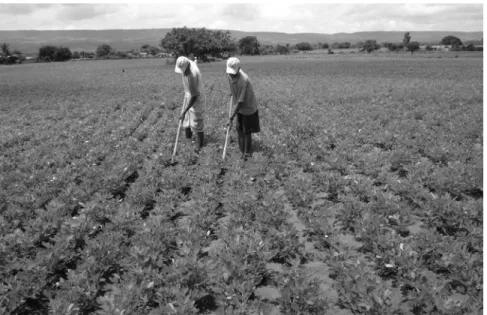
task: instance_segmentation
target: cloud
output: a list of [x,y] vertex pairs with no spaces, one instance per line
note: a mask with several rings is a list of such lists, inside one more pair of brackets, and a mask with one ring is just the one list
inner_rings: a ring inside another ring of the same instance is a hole
[[216,21],[210,24],[207,28],[210,29],[227,29],[229,25],[228,24],[226,21],[220,20],[216,20]]
[[357,4],[344,11],[342,17],[345,18],[351,18],[355,21],[360,21],[372,19],[388,19],[414,22],[426,19],[435,19],[439,18],[452,21],[460,20],[466,16],[475,16],[478,20],[483,20],[482,5],[471,4],[469,5],[455,4],[429,4],[409,3],[407,4]]
[[104,16],[109,14],[118,12],[120,9],[120,5],[108,4],[102,4],[98,5],[88,4],[62,4],[60,10],[57,15],[59,19],[73,21],[80,20],[91,19],[95,18],[99,16]]
[[246,4],[242,3],[240,4],[231,4],[225,5],[221,11],[221,15],[224,17],[228,17],[232,19],[249,21],[250,20],[255,20],[260,18],[260,10],[256,4]]
[[181,15],[189,17],[191,16],[191,14],[195,12],[195,8],[193,6],[189,5],[185,5],[181,7],[179,11],[181,14]]
[[[410,3],[406,4],[356,4],[352,6],[343,6],[344,9],[338,14],[334,15],[331,21],[326,21],[341,33],[345,29],[349,30],[344,32],[364,31],[401,31],[405,30],[416,31],[435,31],[453,30],[464,31],[481,31],[483,27],[483,14],[482,5],[474,4],[429,4]],[[339,24],[344,21],[348,23],[348,25]]]
[[306,4],[283,3],[217,3],[198,4],[188,3],[161,3],[139,4],[134,2],[123,4],[64,4],[60,3],[42,4],[29,3],[17,4],[0,4],[0,30],[41,29],[105,29],[109,28],[138,29],[142,28],[203,27],[214,29],[224,29],[250,31],[273,31],[289,33],[304,32],[331,33],[365,31],[417,31],[424,30],[479,31],[483,30],[483,4],[439,4],[435,3],[381,4],[366,3],[352,4],[324,4],[320,3]]
[[276,31],[278,31],[282,29],[283,25],[283,23],[279,22],[271,26],[271,30]]
[[306,32],[306,28],[301,25],[294,25],[294,29],[299,33],[301,33]]
[[52,8],[57,6],[57,4],[0,4],[0,11],[2,15],[27,15],[39,10],[40,9],[47,9]]

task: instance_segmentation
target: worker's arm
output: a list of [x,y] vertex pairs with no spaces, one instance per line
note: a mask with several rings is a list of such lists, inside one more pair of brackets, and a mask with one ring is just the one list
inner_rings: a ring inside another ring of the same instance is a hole
[[236,107],[232,115],[231,115],[227,124],[227,126],[231,125],[235,116],[236,116],[238,112],[243,105],[243,102],[239,102]]
[[191,97],[189,102],[185,109],[184,110],[180,117],[180,120],[184,120],[184,117],[189,109],[193,106],[196,101],[198,96],[196,95]]
[[194,76],[190,75],[188,77],[189,92],[191,96],[191,97],[187,106],[181,115],[180,119],[184,121],[184,117],[187,112],[194,104],[199,96],[198,85],[197,79]]
[[239,102],[238,104],[237,102],[237,105],[233,113],[230,118],[230,120],[233,120],[234,118],[237,114],[240,109],[243,105],[243,102]]

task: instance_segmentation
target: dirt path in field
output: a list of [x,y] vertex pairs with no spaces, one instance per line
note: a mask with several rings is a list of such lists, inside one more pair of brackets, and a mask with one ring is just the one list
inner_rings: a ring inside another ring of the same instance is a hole
[[[339,294],[333,285],[337,282],[330,277],[330,268],[326,261],[332,255],[341,255],[340,251],[350,248],[356,253],[356,257],[362,261],[366,260],[363,254],[355,251],[363,245],[356,241],[353,235],[340,233],[338,224],[335,230],[339,244],[336,245],[332,244],[330,249],[326,252],[319,250],[324,246],[315,246],[317,241],[309,241],[306,235],[309,229],[303,221],[299,218],[296,210],[283,192],[282,198],[283,204],[283,210],[288,216],[287,221],[296,231],[300,243],[304,245],[305,250],[312,258],[300,266],[304,269],[311,279],[316,279],[320,284],[320,297],[326,299],[329,305],[329,308],[324,315],[353,315],[352,311],[346,309],[342,309],[339,305]],[[263,315],[277,315],[282,314],[279,308],[275,305],[278,299],[282,297],[277,287],[272,285],[257,287],[254,292],[264,303]],[[182,213],[175,222],[178,226],[182,227],[189,226],[192,219],[193,213]],[[203,251],[209,253],[220,250],[223,245],[221,240],[217,239],[212,241]],[[265,265],[269,271],[277,273],[285,273],[285,265],[270,262]],[[343,204],[337,204],[326,210],[334,220],[335,215],[342,209]],[[226,213],[216,221],[218,226],[223,227],[227,225],[230,219],[230,214]],[[333,225],[334,221],[329,223]]]
[[[338,292],[333,288],[334,280],[329,277],[329,267],[326,263],[326,254],[315,248],[315,243],[307,240],[306,234],[307,228],[304,223],[300,220],[296,211],[287,200],[287,197],[283,196],[284,212],[289,215],[287,220],[296,230],[299,238],[299,242],[304,245],[306,252],[311,254],[313,259],[302,265],[312,279],[317,279],[320,283],[320,295],[328,301],[330,308],[324,315],[353,315],[351,311],[341,308],[337,305],[338,301]],[[277,300],[282,297],[277,287],[269,285],[256,288],[254,292],[263,302],[262,315],[277,315],[282,314],[279,308],[275,305]],[[180,214],[174,223],[181,227],[189,226],[192,219],[193,213],[186,212]],[[203,249],[203,252],[211,253],[220,250],[223,245],[222,241],[218,239],[210,242],[209,246]],[[270,272],[285,273],[285,268],[282,264],[269,262],[265,265]],[[217,220],[217,225],[224,228],[228,223],[230,219],[230,214],[225,214]],[[353,237],[344,236],[342,241],[350,246],[359,247],[358,243],[353,241]]]
[[[312,254],[314,259],[302,265],[311,277],[318,279],[320,283],[321,294],[329,301],[329,308],[325,314],[328,315],[344,315],[355,314],[350,310],[339,307],[339,294],[333,285],[337,282],[330,277],[330,266],[326,263],[330,255],[337,256],[347,251],[349,257],[356,261],[360,261],[368,270],[372,270],[376,268],[376,263],[359,250],[364,245],[356,240],[354,235],[349,233],[343,232],[341,224],[336,221],[336,217],[344,208],[343,203],[336,203],[332,206],[322,210],[327,212],[328,224],[333,227],[331,233],[335,235],[336,244],[327,244],[327,246],[331,245],[331,251],[326,253],[320,250],[323,246],[316,247],[318,241],[309,241],[306,236],[308,229],[306,225],[298,216],[298,213],[284,195],[284,211],[289,214],[288,221],[296,230],[299,237],[300,243],[304,244],[306,252]],[[420,218],[412,216],[408,229],[412,235],[421,232],[423,223]]]
[[[291,206],[289,202],[285,202],[284,211],[289,214],[288,222],[296,229],[300,243],[304,244],[307,253],[311,253],[314,258],[314,260],[308,262],[302,266],[309,273],[311,277],[320,280],[320,293],[329,301],[330,309],[324,314],[345,315],[353,315],[351,311],[341,308],[337,305],[338,301],[338,292],[334,289],[333,285],[335,282],[329,275],[329,267],[326,263],[326,255],[315,248],[315,242],[311,242],[304,236],[307,229],[304,223],[299,218],[296,210]],[[357,249],[361,244],[353,240],[353,238],[344,234],[340,241]],[[336,254],[339,254],[338,249],[334,249],[330,249]],[[285,197],[284,201],[287,201],[287,197]]]
[[[319,240],[311,241],[308,237],[309,232],[313,232],[312,227],[308,227],[300,218],[297,210],[288,199],[284,190],[282,196],[283,211],[288,215],[287,222],[296,230],[299,241],[304,247],[305,251],[309,256],[309,260],[301,266],[311,279],[319,280],[319,296],[328,301],[329,309],[323,314],[328,315],[350,315],[354,314],[351,310],[342,308],[339,301],[340,297],[336,287],[336,281],[330,275],[331,269],[328,260],[332,257],[346,254],[355,261],[360,260],[370,271],[376,264],[359,251],[363,244],[355,240],[355,236],[342,231],[340,223],[336,222],[336,216],[345,209],[343,203],[335,203],[331,206],[322,210],[327,213],[328,224],[333,227],[331,232],[334,243],[330,239],[329,244],[323,244],[327,241]],[[278,306],[278,300],[282,297],[278,287],[271,285],[257,287],[253,293],[263,301],[263,315],[277,315],[282,314]],[[193,218],[194,213],[183,211],[174,222],[181,227],[189,226]],[[265,265],[270,272],[286,274],[286,268],[283,264],[269,262]],[[203,251],[209,253],[220,251],[223,244],[221,240],[217,239],[212,241]],[[225,227],[231,219],[231,213],[222,213],[215,223],[220,227]],[[421,230],[420,222],[415,222],[410,228],[412,234]],[[222,171],[218,180],[223,183],[226,171]],[[191,142],[184,142],[181,146],[191,145]]]

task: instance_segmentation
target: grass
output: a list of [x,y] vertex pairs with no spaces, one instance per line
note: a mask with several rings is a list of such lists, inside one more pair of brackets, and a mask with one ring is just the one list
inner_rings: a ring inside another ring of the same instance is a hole
[[256,152],[248,162],[240,160],[236,143],[231,142],[227,159],[221,163],[229,101],[224,62],[200,65],[207,93],[206,144],[199,157],[192,153],[192,143],[180,137],[176,166],[169,166],[182,99],[181,78],[162,60],[126,60],[31,64],[2,68],[0,103],[0,226],[2,231],[0,253],[0,312],[8,314],[123,314],[278,314],[431,314],[467,314],[482,310],[483,119],[482,59],[460,54],[458,58],[432,58],[428,55],[357,54],[329,55],[306,54],[274,57],[241,57],[242,67],[250,76],[258,99],[263,132],[254,137]]

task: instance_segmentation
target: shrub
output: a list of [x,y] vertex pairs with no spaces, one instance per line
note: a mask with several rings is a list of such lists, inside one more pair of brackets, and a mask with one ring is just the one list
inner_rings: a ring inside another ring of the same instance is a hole
[[364,50],[368,52],[369,53],[380,48],[380,45],[377,44],[376,40],[367,40],[364,44]]
[[412,55],[415,51],[418,51],[420,46],[418,42],[414,41],[407,43],[407,50],[411,52]]
[[103,44],[99,46],[98,46],[96,50],[96,57],[105,57],[109,55],[113,50],[111,46],[107,44]]
[[54,56],[57,50],[57,47],[49,45],[45,45],[47,46],[43,46],[39,49],[38,58],[40,60],[45,61],[47,56],[48,58],[49,56],[49,61],[51,61],[55,59]]
[[240,50],[241,54],[250,55],[255,55],[260,53],[260,44],[256,37],[254,36],[247,36],[245,37],[240,39],[238,43],[238,46]]
[[52,45],[48,45],[44,46],[39,49],[38,60],[45,61],[49,60],[50,61],[64,61],[68,60],[72,58],[72,54],[69,48],[60,46],[61,47],[50,46]]
[[72,54],[69,48],[65,47],[58,47],[54,55],[54,60],[57,61],[66,61],[71,59],[72,58]]
[[306,42],[303,42],[296,44],[296,49],[300,50],[301,51],[306,51],[313,50],[313,49],[310,43]]
[[279,45],[277,45],[276,50],[275,48],[276,53],[281,54],[289,54],[289,48],[285,46]]
[[452,36],[451,35],[443,38],[440,42],[441,45],[450,45],[453,47],[457,47],[463,45],[460,39],[454,36]]

